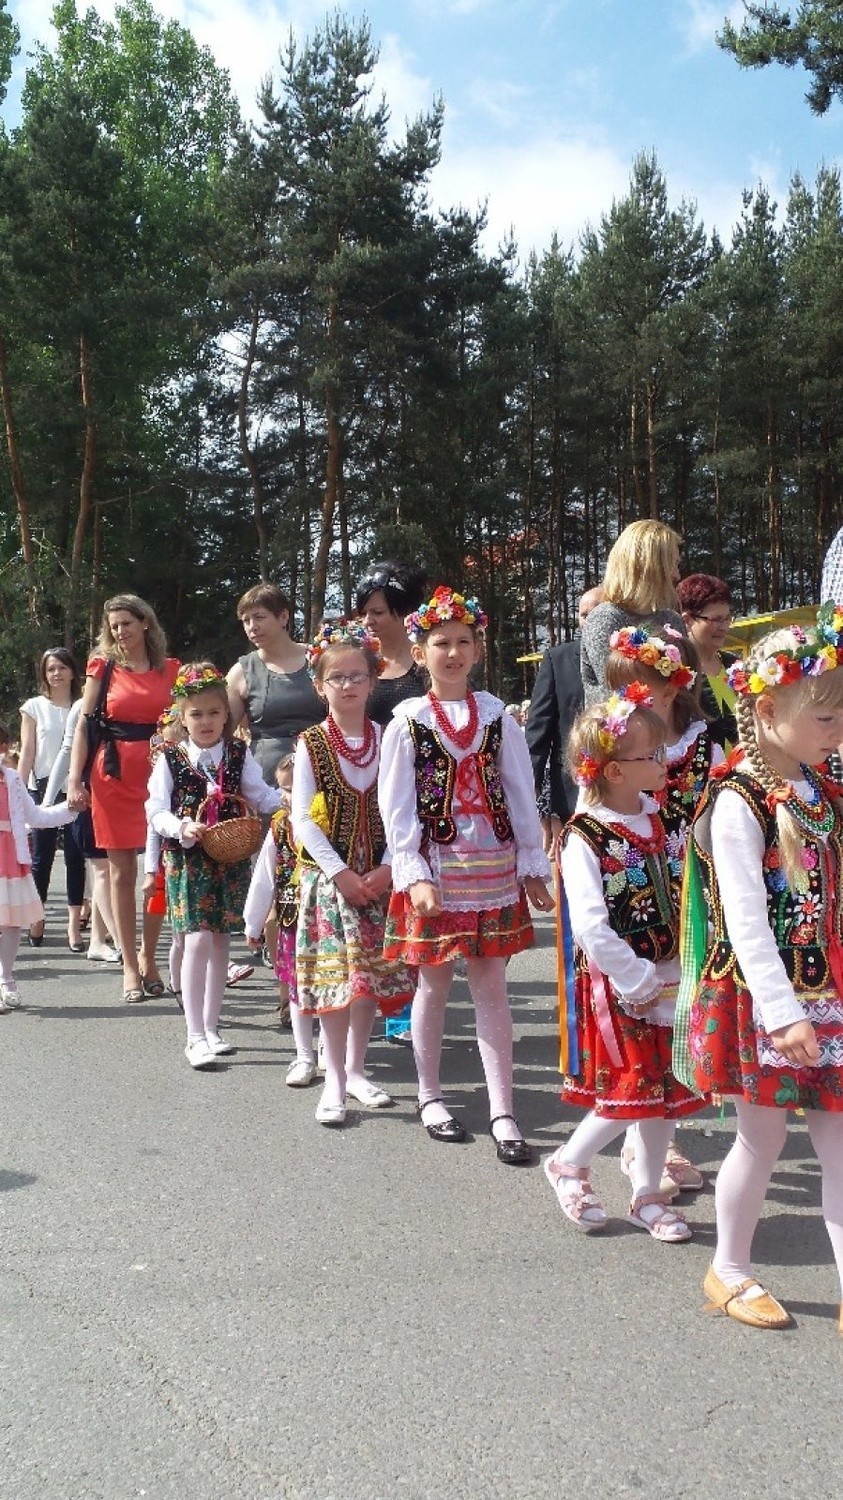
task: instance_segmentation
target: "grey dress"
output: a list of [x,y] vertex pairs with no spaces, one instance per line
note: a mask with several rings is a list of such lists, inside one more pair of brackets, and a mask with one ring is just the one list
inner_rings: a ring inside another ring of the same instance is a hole
[[270,670],[255,651],[239,658],[245,681],[245,710],[251,734],[251,750],[259,764],[265,781],[273,786],[276,767],[283,756],[293,749],[295,739],[302,731],[324,720],[326,713],[325,705],[316,693],[306,666],[290,674]]
[[673,610],[665,609],[643,614],[636,614],[609,602],[602,602],[588,614],[583,630],[581,646],[581,668],[585,706],[588,707],[603,700],[609,695],[605,680],[605,669],[611,635],[621,628],[639,625],[651,621],[670,625],[686,637],[687,631],[680,614]]

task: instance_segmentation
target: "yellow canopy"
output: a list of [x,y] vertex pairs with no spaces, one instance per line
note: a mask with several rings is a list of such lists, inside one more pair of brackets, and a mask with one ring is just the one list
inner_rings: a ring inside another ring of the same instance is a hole
[[734,620],[726,641],[726,648],[737,651],[746,651],[755,641],[776,628],[794,624],[806,626],[816,622],[818,605],[809,605],[786,610],[782,610]]

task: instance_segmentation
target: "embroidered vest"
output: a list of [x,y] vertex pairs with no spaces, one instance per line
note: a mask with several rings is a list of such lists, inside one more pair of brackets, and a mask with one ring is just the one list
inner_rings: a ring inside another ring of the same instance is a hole
[[[313,769],[317,793],[322,792],[328,809],[329,825],[327,836],[332,846],[349,867],[361,874],[380,864],[387,844],[377,799],[377,781],[366,792],[358,792],[343,777],[339,761],[320,724],[307,730],[300,736],[306,743]],[[316,863],[303,847],[300,852],[301,862],[312,867]]]
[[668,834],[675,832],[683,836],[683,852],[687,842],[688,831],[698,804],[708,782],[711,769],[713,743],[708,731],[700,733],[688,748],[682,759],[669,765],[665,791],[659,799],[661,815]]
[[282,807],[272,817],[271,828],[276,850],[274,891],[275,913],[280,926],[286,928],[295,926],[297,918],[297,889],[293,882],[297,856],[290,835],[289,809]]
[[[824,846],[823,841],[803,834],[805,871],[809,890],[794,894],[781,867],[775,817],[767,807],[765,791],[749,773],[737,769],[721,779],[710,782],[699,807],[697,817],[712,809],[719,793],[727,788],[740,795],[754,814],[764,835],[765,847],[762,870],[766,896],[768,920],[789,979],[797,991],[821,990],[833,984],[827,953],[830,938],[843,935],[843,905],[838,899],[840,872],[843,867],[843,827],[839,814]],[[730,973],[743,984],[740,967],[728,936],[722,899],[710,854],[697,845],[705,874],[713,932],[703,970],[704,977],[719,979]]]
[[[166,744],[162,749],[172,776],[171,810],[177,817],[196,819],[201,804],[208,793],[207,777],[192,767],[182,747]],[[226,794],[239,794],[246,747],[240,739],[233,739],[225,746],[221,763],[221,790]],[[218,821],[241,815],[241,807],[237,802],[223,801],[218,808]],[[172,850],[182,847],[178,840],[164,839],[161,847]]]
[[623,824],[607,824],[581,811],[566,826],[563,836],[565,843],[574,829],[596,853],[600,862],[604,896],[612,930],[625,940],[637,956],[655,962],[675,956],[678,950],[678,920],[665,853],[645,853],[630,840]]
[[[457,828],[453,813],[453,802],[458,763],[446,748],[433,728],[409,717],[407,723],[415,751],[415,777],[417,812],[423,831],[423,839],[442,844],[451,844],[457,837]],[[473,756],[479,781],[487,806],[486,811],[496,838],[502,843],[513,840],[513,832],[506,804],[499,768],[499,755],[502,738],[501,719],[486,726],[479,749]]]

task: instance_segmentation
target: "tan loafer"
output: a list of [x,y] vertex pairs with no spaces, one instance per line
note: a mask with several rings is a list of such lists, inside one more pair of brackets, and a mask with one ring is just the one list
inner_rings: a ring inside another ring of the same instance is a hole
[[761,1329],[781,1329],[793,1326],[793,1320],[784,1308],[773,1296],[763,1289],[761,1295],[746,1301],[745,1294],[748,1290],[761,1284],[750,1277],[731,1287],[722,1282],[711,1266],[704,1280],[703,1288],[708,1300],[706,1311],[719,1311],[749,1326]]

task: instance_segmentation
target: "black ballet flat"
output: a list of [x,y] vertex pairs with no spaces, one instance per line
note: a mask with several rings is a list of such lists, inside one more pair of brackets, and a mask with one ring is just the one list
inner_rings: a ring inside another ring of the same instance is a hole
[[33,934],[30,929],[27,933],[27,940],[30,946],[38,948],[38,947],[42,946],[44,938],[44,931],[37,935]]
[[[434,1140],[445,1143],[461,1143],[468,1140],[468,1134],[463,1125],[450,1116],[447,1120],[434,1124],[424,1126],[429,1136]],[[425,1108],[432,1103],[445,1103],[440,1099],[432,1099],[417,1107],[420,1119]]]
[[510,1120],[517,1125],[515,1118],[509,1114],[495,1117],[490,1121],[489,1132],[494,1142],[498,1160],[507,1165],[519,1166],[532,1164],[534,1157],[533,1152],[527,1141],[521,1138],[515,1138],[499,1140],[494,1136],[493,1125],[501,1120]]

